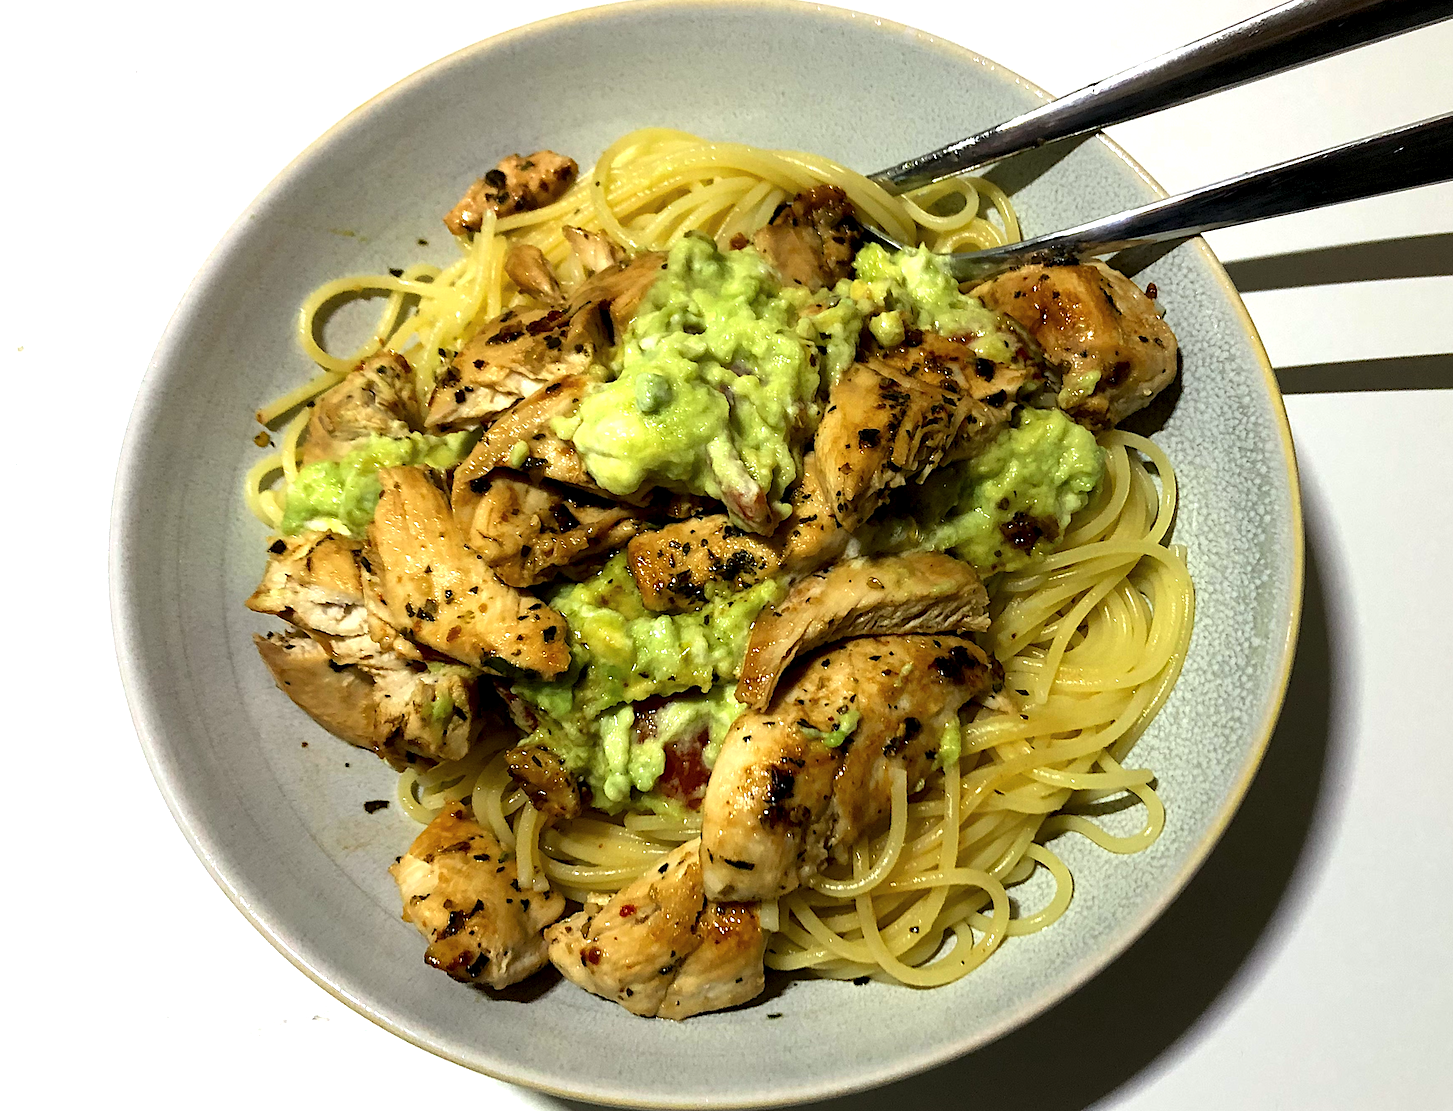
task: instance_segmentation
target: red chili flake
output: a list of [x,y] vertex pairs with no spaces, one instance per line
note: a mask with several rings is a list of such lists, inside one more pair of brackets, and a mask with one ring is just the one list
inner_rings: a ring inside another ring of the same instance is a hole
[[635,914],[637,909],[635,905],[631,904],[624,904],[620,909],[620,916],[623,918],[628,918]]
[[583,955],[590,964],[598,964],[602,958],[601,950],[597,947],[592,946],[586,950]]

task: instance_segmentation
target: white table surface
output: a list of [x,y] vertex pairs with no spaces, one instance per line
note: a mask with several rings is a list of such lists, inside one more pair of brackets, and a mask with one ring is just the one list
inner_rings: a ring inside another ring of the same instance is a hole
[[[195,859],[153,785],[130,724],[108,634],[105,555],[111,481],[128,411],[153,347],[194,272],[240,210],[294,154],[355,105],[440,55],[579,3],[281,2],[217,5],[142,1],[11,6],[5,19],[0,358],[13,404],[36,388],[40,404],[14,427],[4,569],[13,616],[45,606],[11,633],[4,650],[10,783],[0,817],[13,867],[3,895],[8,1106],[66,1107],[144,1098],[157,1106],[407,1106],[446,1100],[490,1108],[556,1107],[561,1102],[467,1072],[373,1027],[292,968],[236,912]],[[1453,1107],[1453,853],[1451,849],[1453,600],[1446,575],[1453,523],[1453,185],[1215,234],[1282,378],[1302,469],[1309,557],[1304,628],[1285,713],[1259,778],[1220,847],[1170,912],[1102,976],[1028,1027],[954,1065],[840,1106],[960,1106],[1032,1076],[1035,1110]],[[1453,108],[1453,24],[1119,128],[1115,136],[1173,191]],[[860,0],[857,6],[964,43],[1059,94],[1255,12],[1265,0],[1038,0],[1033,4]]]

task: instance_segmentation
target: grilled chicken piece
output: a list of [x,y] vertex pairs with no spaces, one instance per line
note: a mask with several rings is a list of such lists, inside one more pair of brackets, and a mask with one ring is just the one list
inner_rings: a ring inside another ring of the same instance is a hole
[[656,531],[636,536],[628,545],[630,567],[647,609],[680,613],[695,608],[704,600],[707,585],[717,581],[740,591],[779,573],[798,574],[821,567],[841,555],[849,538],[824,501],[813,457],[805,458],[802,479],[789,493],[793,511],[771,538],[747,532],[733,525],[725,513],[672,523]]
[[800,480],[788,494],[793,510],[774,537],[780,552],[780,569],[791,576],[813,571],[834,561],[842,555],[851,539],[850,531],[842,527],[835,516],[815,451],[804,456]]
[[870,516],[886,489],[924,480],[936,467],[972,455],[1007,424],[1020,393],[1038,381],[1038,371],[1027,359],[1006,365],[976,356],[969,337],[946,338],[932,333],[914,333],[909,342],[851,365],[830,392],[828,408],[815,435],[815,449],[828,499],[841,526],[852,531]]
[[376,570],[391,624],[422,645],[467,664],[507,675],[556,676],[570,664],[568,637],[563,617],[541,602],[501,582],[479,555],[467,549],[443,492],[434,485],[421,467],[384,468],[377,475],[383,491],[369,529],[370,548],[377,554]]
[[608,310],[602,321],[610,326],[606,344],[615,344],[634,316],[641,302],[666,265],[666,255],[661,252],[646,252],[630,261],[609,266],[594,273],[575,290],[570,299],[571,306],[596,305]]
[[742,903],[720,903],[704,898],[699,839],[674,849],[659,865],[620,891],[595,914],[585,910],[547,929],[550,960],[568,979],[590,992],[615,1001],[636,1015],[679,1019],[744,1003],[759,994],[764,986],[763,958],[767,941],[755,906]]
[[1031,266],[1015,269],[973,290],[973,295],[1019,322],[1039,344],[1048,363],[1062,377],[1057,405],[1076,420],[1095,430],[1111,427],[1148,404],[1176,376],[1178,361],[1178,343],[1151,300],[1132,281],[1097,260],[1073,265]]
[[246,603],[252,610],[277,616],[301,628],[322,644],[335,663],[387,670],[424,659],[418,647],[387,623],[387,613],[371,595],[367,560],[359,543],[330,533],[310,531],[274,541],[261,584]]
[[634,509],[611,502],[601,502],[569,487],[549,483],[531,484],[507,471],[496,470],[475,486],[484,485],[463,535],[468,546],[479,553],[503,582],[521,589],[551,579],[583,563],[597,560],[623,545],[637,530],[640,518]]
[[371,435],[401,438],[420,427],[415,384],[411,367],[401,355],[386,351],[367,359],[319,398],[313,408],[302,447],[303,463],[339,458]]
[[989,627],[987,592],[969,564],[943,554],[926,552],[843,561],[796,582],[780,604],[763,609],[754,622],[742,665],[735,698],[744,705],[757,709],[766,707],[782,674],[797,656],[817,646],[853,636],[981,631]]
[[300,632],[253,636],[258,651],[280,689],[325,729],[352,744],[371,751],[400,771],[421,756],[429,760],[458,760],[467,755],[480,728],[475,678],[467,669],[458,666],[429,670],[398,660],[390,667],[364,667],[340,664],[321,642]]
[[625,254],[603,235],[572,226],[565,226],[562,230],[563,236],[586,274],[591,275],[618,265],[625,261]]
[[725,513],[672,523],[655,531],[634,537],[627,546],[629,566],[647,608],[655,611],[680,612],[696,608],[706,600],[706,586],[716,582],[735,590],[745,589],[769,578],[779,570],[780,558],[772,539],[747,532],[732,524]]
[[338,667],[320,643],[302,632],[254,634],[254,643],[279,689],[327,731],[357,747],[368,749],[387,759],[378,739],[379,734],[372,680],[359,667]]
[[752,244],[776,269],[785,283],[803,286],[814,292],[852,275],[852,260],[862,240],[862,230],[845,192],[836,186],[819,184],[800,193],[778,209],[767,226],[760,229],[753,235]]
[[462,530],[469,527],[478,500],[489,486],[489,475],[498,468],[509,468],[534,479],[548,479],[575,487],[609,500],[614,497],[594,483],[573,445],[552,432],[552,421],[573,417],[591,381],[584,376],[571,376],[552,383],[501,413],[488,427],[468,457],[454,472],[451,503]]
[[538,310],[522,312],[507,311],[469,340],[440,378],[429,400],[425,423],[430,430],[445,431],[474,426],[556,381],[586,373],[604,342],[603,317],[598,303],[581,308]]
[[549,150],[541,150],[527,157],[513,154],[501,160],[498,165],[472,184],[461,199],[443,219],[452,234],[461,235],[478,231],[482,225],[484,214],[491,210],[501,217],[542,207],[560,198],[574,182],[578,168],[574,160]]
[[557,305],[565,300],[557,279],[544,254],[537,246],[525,243],[517,243],[512,246],[506,256],[504,264],[505,273],[520,290],[549,305]]
[[503,988],[527,977],[545,965],[548,951],[542,930],[562,914],[566,902],[559,893],[521,893],[515,862],[510,854],[503,854],[496,838],[471,818],[464,807],[454,803],[432,821],[391,869],[403,901],[403,919],[413,924],[428,941],[424,962],[460,981]]
[[580,785],[575,775],[570,772],[556,754],[542,745],[515,746],[505,754],[510,774],[536,809],[543,815],[570,818],[578,816],[582,809]]
[[[971,640],[952,636],[859,637],[814,656],[796,674],[795,682],[781,689],[765,712],[746,712],[731,726],[713,769],[703,809],[703,873],[705,889],[710,898],[762,900],[790,892],[830,859],[844,863],[854,842],[890,812],[892,768],[904,767],[911,792],[932,767],[943,729],[969,700],[988,694],[1000,674]],[[847,733],[837,748],[826,745],[822,736]]]
[[308,531],[273,542],[261,583],[244,604],[256,612],[275,615],[306,630],[336,639],[347,639],[368,635],[358,560],[361,546],[357,542],[326,532]]

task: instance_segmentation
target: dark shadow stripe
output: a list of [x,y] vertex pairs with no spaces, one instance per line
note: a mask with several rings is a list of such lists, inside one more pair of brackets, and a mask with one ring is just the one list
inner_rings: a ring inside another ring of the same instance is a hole
[[1427,355],[1372,359],[1334,363],[1279,367],[1275,371],[1282,393],[1287,395],[1402,390],[1453,389],[1453,354]]
[[1324,285],[1405,278],[1453,275],[1453,232],[1350,244],[1278,255],[1246,259],[1225,263],[1225,269],[1241,293]]

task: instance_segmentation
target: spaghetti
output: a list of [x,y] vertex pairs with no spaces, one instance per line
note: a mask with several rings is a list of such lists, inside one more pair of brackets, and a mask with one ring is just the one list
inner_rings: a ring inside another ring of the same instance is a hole
[[[991,624],[982,646],[1001,662],[1018,712],[983,709],[957,726],[960,758],[918,785],[896,771],[889,818],[853,848],[851,866],[832,868],[763,910],[768,967],[838,978],[874,976],[920,987],[952,982],[984,962],[1007,937],[1031,933],[1056,922],[1071,902],[1072,875],[1047,843],[1062,833],[1076,832],[1112,853],[1135,853],[1156,840],[1166,817],[1150,771],[1126,766],[1129,751],[1166,700],[1184,661],[1195,606],[1184,551],[1166,542],[1176,505],[1176,477],[1165,455],[1149,440],[1114,430],[1098,438],[1107,458],[1106,476],[1091,502],[1075,516],[1056,555],[989,582]],[[691,230],[708,233],[721,247],[767,223],[779,204],[821,182],[842,188],[859,214],[902,241],[942,251],[989,246],[1020,237],[1007,197],[983,179],[957,178],[895,198],[859,174],[818,156],[700,140],[681,132],[650,128],[623,136],[556,204],[498,219],[491,212],[454,264],[338,279],[315,290],[299,312],[298,340],[320,368],[317,377],[257,412],[265,424],[288,419],[275,450],[246,475],[248,505],[271,528],[279,525],[310,403],[363,359],[385,348],[408,358],[424,398],[457,350],[486,322],[523,300],[503,269],[506,252],[518,242],[538,247],[568,289],[585,277],[561,231],[566,225],[597,231],[634,251],[664,249]],[[469,799],[480,823],[516,854],[521,889],[555,889],[582,903],[621,889],[699,831],[699,816],[595,815],[549,822],[512,782],[504,760],[512,735],[484,736],[465,760],[402,772],[398,794],[405,811],[424,824],[452,802]],[[339,298],[382,295],[386,301],[372,331],[355,351],[335,356],[318,342],[320,314]],[[1138,833],[1113,835],[1085,812],[1113,797],[1135,800],[1145,815]],[[1008,892],[1042,871],[1054,892],[1037,910],[1016,910]]]

